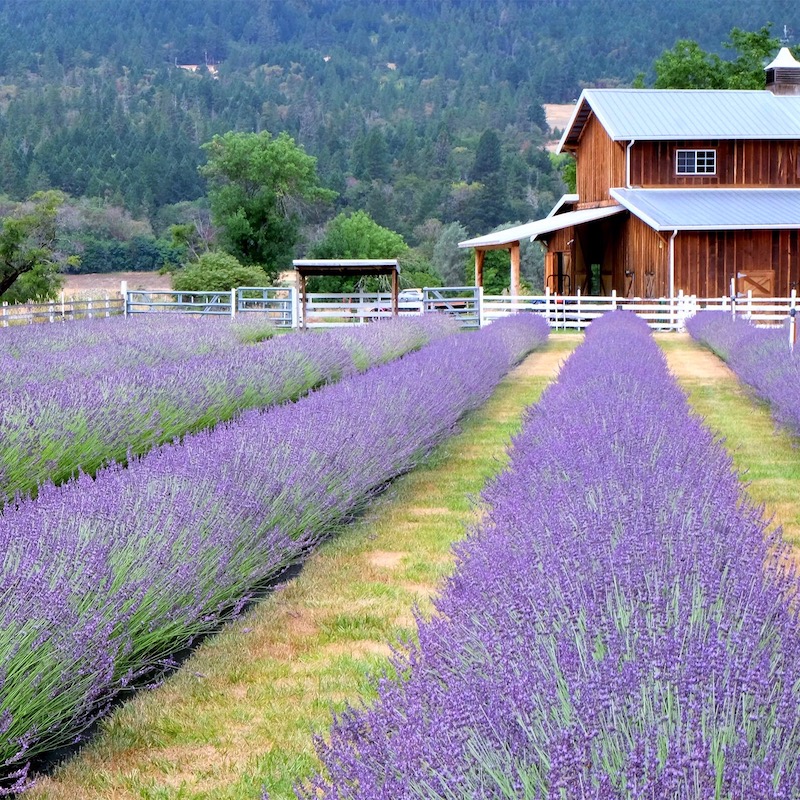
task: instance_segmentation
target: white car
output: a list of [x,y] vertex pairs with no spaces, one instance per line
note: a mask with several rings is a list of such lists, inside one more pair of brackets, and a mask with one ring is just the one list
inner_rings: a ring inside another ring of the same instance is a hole
[[423,299],[423,289],[413,288],[401,290],[398,295],[398,303],[420,303]]

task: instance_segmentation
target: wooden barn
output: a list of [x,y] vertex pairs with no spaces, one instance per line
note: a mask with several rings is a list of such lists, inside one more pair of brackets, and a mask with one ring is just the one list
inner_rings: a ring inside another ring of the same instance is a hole
[[539,240],[545,248],[545,286],[558,294],[610,294],[612,290],[625,297],[675,297],[679,291],[700,297],[719,297],[730,292],[732,279],[737,294],[776,297],[800,287],[800,65],[785,47],[766,69],[766,90],[682,90],[592,89],[583,91],[558,149],[573,154],[577,162],[577,193],[563,197],[547,218],[459,243],[475,249],[476,281],[480,286],[484,251],[503,248],[511,252],[511,294],[519,289],[519,242],[527,238]]

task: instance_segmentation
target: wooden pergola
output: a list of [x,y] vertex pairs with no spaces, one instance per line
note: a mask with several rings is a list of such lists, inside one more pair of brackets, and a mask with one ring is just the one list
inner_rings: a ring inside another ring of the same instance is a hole
[[292,262],[298,278],[302,320],[302,327],[306,329],[307,293],[306,286],[308,277],[334,276],[353,277],[379,276],[384,275],[391,276],[391,295],[392,315],[397,316],[399,312],[398,300],[400,267],[397,259],[297,259]]

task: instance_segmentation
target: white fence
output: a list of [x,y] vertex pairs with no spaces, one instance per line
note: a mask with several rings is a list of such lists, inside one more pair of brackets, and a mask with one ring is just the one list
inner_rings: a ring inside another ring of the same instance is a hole
[[618,297],[614,291],[610,296],[555,295],[549,292],[536,296],[482,296],[481,301],[481,326],[511,313],[532,312],[545,316],[551,328],[583,330],[598,316],[618,308],[628,309],[647,321],[651,328],[662,330],[682,330],[687,319],[703,309],[721,310],[750,319],[757,325],[780,325],[797,305],[796,291],[792,290],[791,296],[784,298],[766,298],[754,297],[751,292],[739,297],[701,298],[680,293],[673,299],[668,298],[648,299]]
[[[699,298],[681,293],[675,298],[642,299],[618,297],[613,291],[610,296],[556,295],[547,291],[541,296],[489,296],[474,287],[424,289],[423,300],[399,302],[399,314],[447,313],[457,317],[464,327],[482,326],[507,315],[522,312],[544,315],[552,329],[583,330],[598,316],[618,308],[628,309],[646,320],[651,327],[662,330],[682,330],[688,317],[704,309],[722,310],[751,320],[759,326],[779,326],[797,306],[796,290],[785,298],[760,298],[749,293],[737,297]],[[277,327],[296,328],[303,324],[297,289],[290,287],[242,287],[237,290],[210,293],[134,290],[123,288],[121,296],[82,300],[66,300],[63,296],[56,302],[0,306],[0,327],[37,322],[53,322],[71,319],[160,312],[234,316],[254,312],[267,314]],[[366,292],[346,294],[309,294],[306,299],[306,327],[325,327],[367,323],[392,316],[391,294]]]
[[124,305],[122,297],[105,295],[104,297],[91,299],[66,299],[62,292],[59,300],[46,302],[17,304],[1,303],[0,308],[0,327],[8,327],[12,325],[46,322],[57,322],[88,318],[104,318],[124,314]]

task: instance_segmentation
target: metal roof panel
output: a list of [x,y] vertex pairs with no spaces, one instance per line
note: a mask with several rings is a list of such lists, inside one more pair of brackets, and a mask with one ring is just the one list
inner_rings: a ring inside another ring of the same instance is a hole
[[800,229],[800,189],[758,189],[683,188],[679,189],[611,189],[611,196],[632,213],[657,230],[743,230],[766,229]]
[[486,248],[503,246],[527,238],[532,240],[540,235],[576,225],[587,223],[619,213],[625,210],[622,205],[612,205],[557,214],[543,219],[512,227],[479,237],[459,242],[458,246],[464,248],[471,247],[478,248],[482,247]]
[[644,140],[769,139],[800,139],[800,95],[777,95],[765,90],[666,90],[644,89],[588,89],[583,92],[559,146],[576,145],[590,112],[594,113],[612,139],[618,141]]

